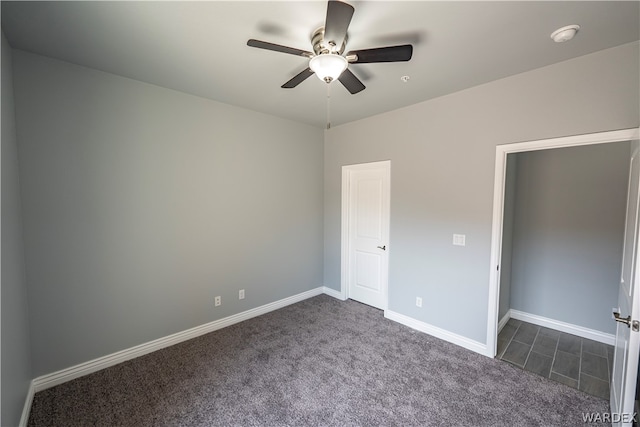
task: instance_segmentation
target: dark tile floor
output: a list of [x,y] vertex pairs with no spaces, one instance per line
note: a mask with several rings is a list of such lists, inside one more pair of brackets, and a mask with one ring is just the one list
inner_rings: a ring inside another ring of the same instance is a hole
[[514,365],[601,398],[609,400],[609,388],[613,356],[613,346],[513,319],[510,319],[499,334],[498,339],[498,353],[497,357]]

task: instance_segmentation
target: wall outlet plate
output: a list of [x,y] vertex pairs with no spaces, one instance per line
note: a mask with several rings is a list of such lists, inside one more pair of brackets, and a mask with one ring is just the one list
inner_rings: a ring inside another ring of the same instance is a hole
[[221,298],[220,296],[216,296],[214,302],[215,306],[220,306],[221,304]]
[[421,308],[422,306],[422,298],[420,297],[416,297],[416,306]]
[[241,300],[245,298],[245,291],[246,290],[242,289],[240,290],[239,291],[239,299]]

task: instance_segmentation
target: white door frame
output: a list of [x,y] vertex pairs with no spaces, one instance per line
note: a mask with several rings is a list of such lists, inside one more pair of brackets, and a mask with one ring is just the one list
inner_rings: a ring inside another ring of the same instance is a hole
[[[348,282],[349,268],[349,251],[350,247],[349,236],[349,211],[350,189],[349,187],[351,172],[356,170],[377,169],[383,167],[386,169],[387,174],[390,174],[391,160],[382,161],[342,166],[342,197],[341,201],[342,205],[341,212],[341,287],[340,296],[343,301],[349,298]],[[388,274],[382,284],[384,297],[384,302],[383,309],[385,312],[388,308]],[[389,227],[386,227],[386,236],[384,236],[384,241],[389,242]],[[389,245],[387,242],[387,257],[389,253]]]
[[504,201],[506,174],[507,155],[513,153],[579,146],[627,141],[639,139],[640,133],[640,127],[621,130],[604,132],[556,138],[500,145],[496,146],[492,232],[489,297],[488,307],[486,356],[495,357],[497,353],[498,318],[500,287],[500,274],[499,267],[501,262]]

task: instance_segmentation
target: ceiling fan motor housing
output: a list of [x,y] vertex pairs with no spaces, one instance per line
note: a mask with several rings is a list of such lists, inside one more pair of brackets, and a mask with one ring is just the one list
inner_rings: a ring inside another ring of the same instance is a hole
[[324,39],[325,33],[324,27],[320,27],[312,34],[311,39],[311,43],[313,47],[313,50],[316,55],[331,53],[339,54],[340,56],[344,51],[348,38],[346,34],[341,45],[337,46],[334,41]]

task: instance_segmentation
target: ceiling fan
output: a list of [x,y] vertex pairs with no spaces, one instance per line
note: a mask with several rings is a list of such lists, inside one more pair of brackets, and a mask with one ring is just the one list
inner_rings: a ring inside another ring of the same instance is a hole
[[349,64],[392,62],[409,61],[412,56],[413,47],[409,44],[350,51],[343,55],[347,41],[347,33],[354,11],[353,6],[336,0],[329,0],[325,22],[325,26],[318,29],[311,35],[312,52],[253,39],[248,40],[247,46],[300,56],[310,59],[308,67],[281,86],[283,88],[294,88],[313,74],[317,75],[320,79],[329,84],[337,78],[351,94],[355,94],[365,89],[364,85],[348,68]]

